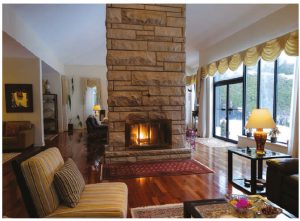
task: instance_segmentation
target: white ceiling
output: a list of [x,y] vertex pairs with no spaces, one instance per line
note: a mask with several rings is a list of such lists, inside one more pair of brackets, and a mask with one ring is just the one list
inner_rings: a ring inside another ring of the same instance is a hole
[[[100,4],[17,4],[12,6],[15,11],[26,22],[48,47],[52,49],[60,61],[64,64],[89,65],[105,65],[106,61],[106,40],[105,17],[105,4]],[[191,69],[196,69],[199,62],[199,57],[198,52],[220,41],[263,18],[286,5],[272,4],[265,5],[259,4],[187,4],[186,17],[187,22],[186,33],[186,49],[187,67]]]

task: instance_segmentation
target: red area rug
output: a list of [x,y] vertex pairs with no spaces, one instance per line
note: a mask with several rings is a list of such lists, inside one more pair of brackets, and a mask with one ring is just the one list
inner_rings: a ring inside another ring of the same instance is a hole
[[165,176],[187,175],[196,174],[200,174],[213,173],[213,171],[209,168],[197,161],[193,160],[174,160],[170,161],[148,162],[125,163],[119,164],[104,164],[104,179],[120,179],[144,177]]

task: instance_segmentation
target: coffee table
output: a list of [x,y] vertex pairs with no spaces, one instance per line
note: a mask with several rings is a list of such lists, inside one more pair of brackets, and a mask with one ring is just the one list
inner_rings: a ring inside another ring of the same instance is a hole
[[[224,198],[219,198],[221,199],[209,199],[205,200],[187,201],[184,202],[184,218],[221,218],[217,216],[222,213],[222,217],[226,217],[223,215],[225,215],[229,218],[230,215],[233,219],[234,217],[232,213],[232,208],[231,210],[230,206]],[[281,208],[282,209],[282,213],[277,216],[276,218],[296,218],[294,215]],[[209,212],[201,212],[202,210],[198,208],[204,208],[202,207],[206,207],[210,209],[214,213],[215,217],[210,217],[206,215],[211,213]],[[273,203],[269,201],[265,198],[259,195],[251,195],[251,197],[259,197],[270,205],[280,208],[280,207]],[[224,211],[228,211],[228,214],[224,214]],[[219,208],[220,212],[217,212]]]
[[[249,148],[247,152],[247,148],[231,148],[229,149],[228,150],[228,181],[234,185],[236,187],[243,190],[244,191],[248,194],[265,194],[266,192],[264,187],[262,190],[257,190],[256,186],[257,178],[262,180],[263,162],[265,160],[277,158],[291,158],[291,156],[286,154],[269,150],[265,150],[265,155],[257,155],[256,153],[256,149],[254,148]],[[239,155],[240,156],[251,160],[251,176],[250,187],[246,187],[244,183],[244,178],[237,178],[233,179],[233,171],[232,173],[233,167],[233,154]]]

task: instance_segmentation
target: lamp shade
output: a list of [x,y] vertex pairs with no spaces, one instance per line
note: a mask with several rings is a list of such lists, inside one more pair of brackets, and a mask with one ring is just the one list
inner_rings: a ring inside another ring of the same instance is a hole
[[248,119],[248,121],[245,126],[245,128],[275,128],[276,126],[276,125],[268,109],[264,108],[260,109],[254,109]]
[[101,110],[101,106],[99,105],[94,105],[93,107],[93,111],[97,111]]

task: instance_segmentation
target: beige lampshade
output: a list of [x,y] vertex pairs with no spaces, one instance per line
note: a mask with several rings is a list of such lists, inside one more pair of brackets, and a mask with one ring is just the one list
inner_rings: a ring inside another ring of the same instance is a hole
[[94,105],[93,107],[93,111],[100,111],[101,110],[101,106],[99,105]]
[[248,122],[246,123],[245,128],[275,128],[276,126],[276,125],[268,109],[264,108],[260,109],[254,109],[248,119]]

